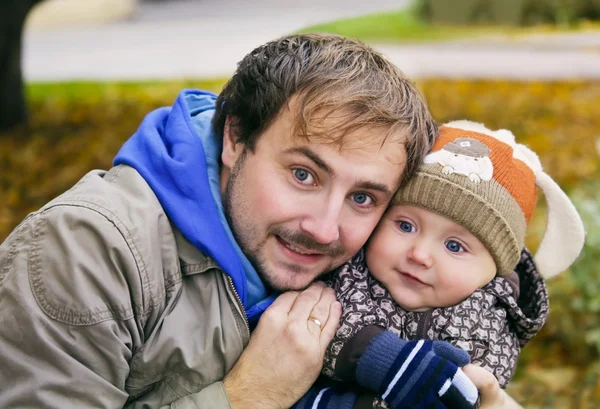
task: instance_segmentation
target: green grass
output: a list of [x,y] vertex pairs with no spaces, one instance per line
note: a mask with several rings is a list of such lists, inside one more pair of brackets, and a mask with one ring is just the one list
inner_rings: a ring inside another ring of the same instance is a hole
[[369,42],[388,43],[407,43],[473,38],[492,36],[519,37],[531,34],[542,33],[572,32],[576,30],[596,30],[600,28],[600,24],[596,23],[583,22],[576,28],[560,27],[548,25],[542,25],[530,27],[516,27],[481,25],[457,26],[433,25],[423,20],[413,8],[401,10],[379,13],[325,23],[304,28],[297,32],[302,33],[314,32],[339,34]]
[[421,41],[463,37],[469,35],[469,29],[453,27],[433,27],[422,20],[411,10],[402,10],[375,14],[335,21],[308,27],[299,31],[303,33],[314,32],[322,32],[333,33],[364,40],[385,42],[406,41]]
[[107,100],[113,99],[136,99],[140,98],[161,99],[168,95],[176,96],[181,89],[188,88],[196,88],[208,90],[218,93],[224,84],[225,79],[202,79],[190,80],[184,79],[180,80],[150,81],[108,82],[86,82],[82,81],[60,82],[39,82],[27,84],[26,88],[27,96],[32,103],[41,102],[45,103],[58,101],[65,102],[71,102],[83,99],[87,101]]

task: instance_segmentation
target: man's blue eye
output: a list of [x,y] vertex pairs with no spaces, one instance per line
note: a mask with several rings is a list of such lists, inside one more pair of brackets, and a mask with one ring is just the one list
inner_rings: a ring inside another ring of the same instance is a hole
[[459,252],[464,249],[463,248],[462,245],[458,242],[454,240],[450,240],[446,242],[445,245],[448,250],[452,252]]
[[301,181],[305,181],[309,176],[309,174],[306,170],[302,169],[295,169],[294,172],[294,174],[297,180]]
[[368,199],[367,195],[365,194],[360,193],[354,195],[354,199],[357,204],[364,204]]
[[372,205],[373,204],[373,200],[371,196],[365,193],[354,193],[352,196],[352,200],[358,205],[363,207]]
[[302,168],[295,168],[293,169],[292,170],[294,179],[299,183],[302,185],[307,186],[311,186],[315,185],[316,181],[315,181],[314,177],[309,171]]
[[405,232],[409,233],[414,231],[414,227],[411,223],[403,221],[402,220],[399,224],[400,229],[404,232]]

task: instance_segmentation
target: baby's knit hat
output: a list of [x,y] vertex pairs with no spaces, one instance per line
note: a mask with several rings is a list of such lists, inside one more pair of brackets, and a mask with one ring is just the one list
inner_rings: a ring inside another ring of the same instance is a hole
[[585,234],[582,221],[571,201],[556,183],[543,170],[537,155],[524,145],[516,143],[514,135],[508,130],[491,131],[481,124],[468,121],[454,121],[440,127],[440,136],[415,176],[399,189],[394,199],[394,203],[412,204],[435,212],[452,220],[472,232],[485,246],[491,254],[497,266],[497,275],[508,275],[518,263],[524,244],[526,230],[535,207],[538,187],[544,192],[548,209],[547,228],[535,258],[540,273],[547,279],[567,269],[578,256],[583,246]]

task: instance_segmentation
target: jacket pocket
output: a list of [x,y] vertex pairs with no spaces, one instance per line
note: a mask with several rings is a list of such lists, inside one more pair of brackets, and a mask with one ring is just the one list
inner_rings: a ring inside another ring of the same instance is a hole
[[130,287],[140,287],[139,280],[134,278],[137,273],[136,263],[129,250],[128,243],[115,224],[96,211],[82,206],[67,206],[63,205],[49,208],[37,215],[32,221],[33,225],[30,250],[28,256],[28,273],[31,290],[40,308],[53,319],[70,325],[86,326],[112,319],[126,320],[132,318],[134,310],[131,301]]

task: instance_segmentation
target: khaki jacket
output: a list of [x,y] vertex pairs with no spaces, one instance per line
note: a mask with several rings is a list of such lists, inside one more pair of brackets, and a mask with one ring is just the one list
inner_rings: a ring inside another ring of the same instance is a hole
[[0,409],[49,408],[231,408],[221,380],[231,369],[249,340],[249,332],[243,308],[228,276],[208,257],[195,248],[172,226],[151,189],[133,167],[118,166],[108,171],[92,171],[71,189],[25,219],[0,247]]

